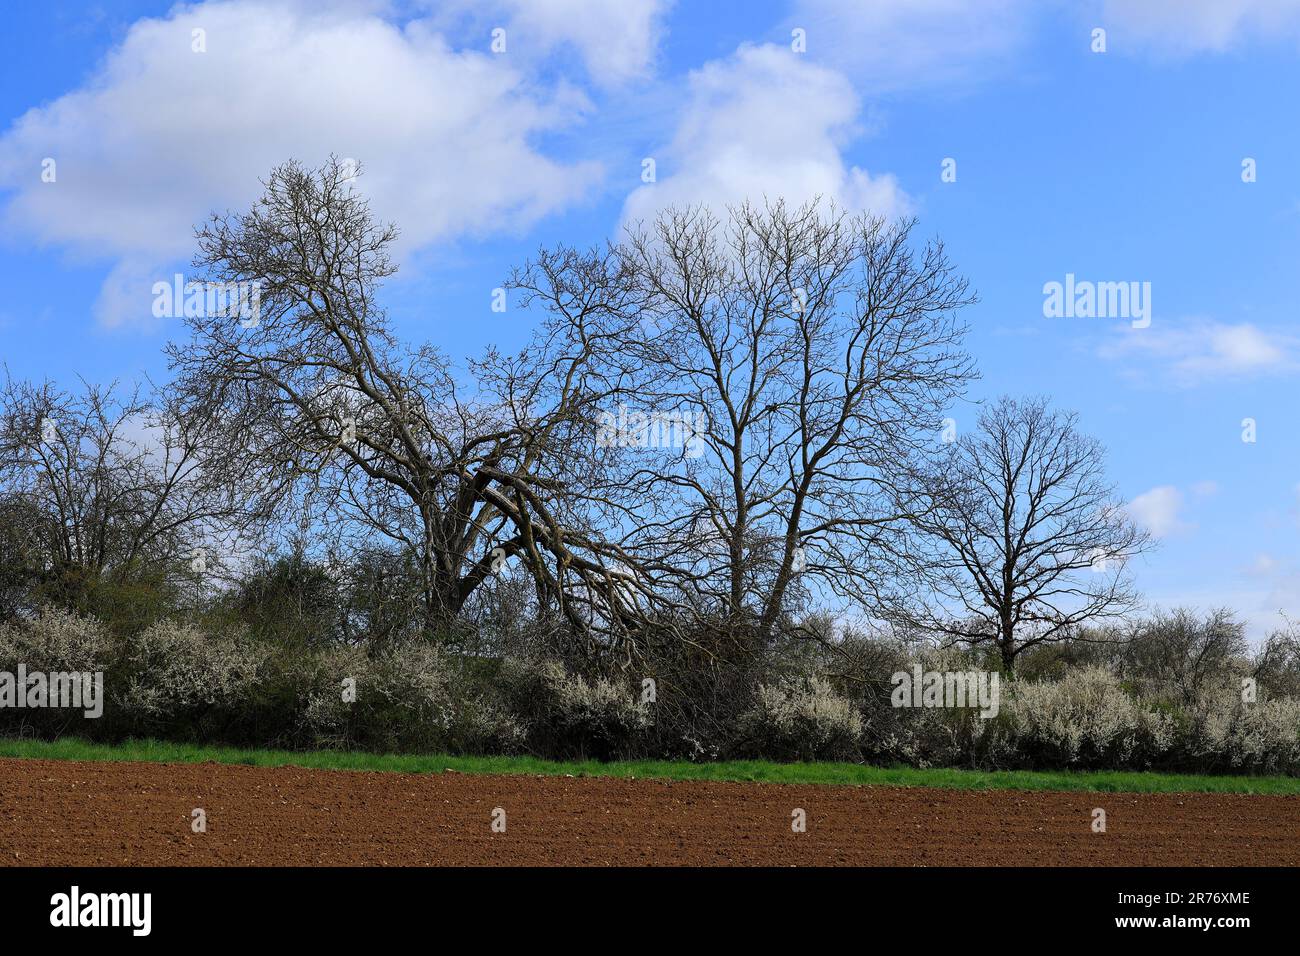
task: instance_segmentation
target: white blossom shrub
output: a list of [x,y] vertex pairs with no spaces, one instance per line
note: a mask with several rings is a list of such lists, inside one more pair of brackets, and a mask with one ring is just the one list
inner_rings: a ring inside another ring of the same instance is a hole
[[367,682],[359,690],[359,701],[367,718],[367,730],[372,739],[386,749],[443,749],[454,721],[455,707],[447,659],[440,648],[428,642],[412,641],[387,648],[371,658]]
[[514,752],[522,746],[523,732],[517,720],[468,686],[448,654],[435,644],[413,640],[392,645],[371,656],[360,648],[335,648],[320,654],[304,669],[301,682],[304,689],[299,726],[312,746],[417,752]]
[[1300,700],[1289,698],[1243,703],[1240,692],[1226,691],[1217,694],[1202,703],[1193,716],[1186,745],[1189,757],[1205,770],[1221,772],[1267,774],[1300,772]]
[[[0,734],[55,736],[72,733],[113,741],[131,734],[242,745],[465,753],[531,752],[557,758],[686,757],[705,761],[737,754],[768,759],[841,760],[988,768],[1160,769],[1219,773],[1300,774],[1300,699],[1277,691],[1290,686],[1275,676],[1292,665],[1260,657],[1251,673],[1237,656],[1208,674],[1174,684],[1138,680],[1116,664],[1045,668],[1058,680],[1002,680],[998,716],[982,719],[977,707],[894,707],[890,677],[894,670],[980,671],[983,658],[953,650],[912,652],[900,645],[858,649],[856,670],[837,667],[835,679],[818,676],[822,661],[787,656],[715,679],[690,680],[690,661],[658,672],[660,701],[642,704],[639,684],[612,676],[583,676],[548,658],[495,658],[458,654],[433,641],[410,640],[374,648],[339,644],[327,648],[260,644],[245,637],[209,633],[194,624],[166,622],[117,638],[95,619],[50,609],[28,619],[0,625],[0,671],[105,672],[104,718],[89,722],[63,708],[0,710]],[[1260,700],[1242,701],[1241,678],[1259,672]]]
[[[96,619],[62,610],[46,609],[30,620],[0,625],[0,670],[17,676],[21,665],[27,672],[92,674],[103,672],[107,681],[112,670],[114,648],[106,629]],[[85,710],[59,707],[38,708],[0,708],[0,732],[13,736],[41,735],[55,736],[71,732],[85,735],[103,719],[85,720]],[[97,701],[104,713],[112,713],[107,701],[102,697]]]
[[912,708],[875,710],[864,722],[861,752],[866,759],[879,763],[901,763],[919,767],[975,765],[990,723],[978,717],[972,708]]
[[997,725],[998,739],[989,752],[992,760],[1002,763],[1052,767],[1120,767],[1148,765],[1170,750],[1175,740],[1175,721],[1167,714],[1149,710],[1124,691],[1115,675],[1100,667],[1087,667],[1071,672],[1057,682],[1014,682],[1003,689],[1003,719]]
[[458,710],[453,743],[449,748],[454,751],[475,754],[491,753],[514,754],[522,752],[527,746],[527,731],[522,721],[506,711],[487,695],[477,694],[463,699]]
[[62,672],[95,672],[107,669],[113,656],[112,643],[104,626],[94,618],[59,609],[47,608],[30,620],[0,625],[0,669],[15,674],[20,663],[29,671]]
[[290,670],[283,680],[290,685],[287,696],[300,702],[297,731],[309,746],[326,749],[345,749],[356,742],[352,727],[357,714],[357,701],[361,700],[361,688],[370,686],[370,661],[363,648],[345,645],[309,655]]
[[822,760],[847,759],[854,757],[863,734],[863,719],[852,702],[836,693],[827,680],[811,677],[786,679],[775,685],[758,685],[755,704],[741,716],[738,729],[738,747],[745,753],[779,759]]
[[501,674],[506,704],[526,730],[530,746],[545,753],[582,758],[610,759],[632,752],[639,736],[652,725],[651,709],[631,687],[603,677],[590,681],[580,675],[570,674],[560,662],[548,659],[532,660],[509,659],[504,664]]
[[114,701],[124,719],[150,725],[158,725],[183,713],[208,708],[221,708],[236,712],[252,706],[270,650],[242,639],[211,635],[189,624],[164,620],[125,640],[121,665],[127,680]]

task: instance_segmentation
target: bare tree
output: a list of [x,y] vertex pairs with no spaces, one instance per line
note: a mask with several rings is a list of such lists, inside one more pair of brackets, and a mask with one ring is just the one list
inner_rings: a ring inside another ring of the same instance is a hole
[[[357,168],[334,159],[315,172],[290,161],[272,172],[263,195],[247,214],[213,218],[200,232],[196,265],[215,288],[255,283],[261,308],[237,321],[222,313],[191,316],[192,341],[168,348],[177,377],[175,395],[187,418],[218,423],[229,445],[212,467],[258,478],[257,509],[268,521],[287,509],[329,535],[333,546],[368,547],[379,534],[419,563],[428,626],[443,627],[454,621],[476,588],[516,555],[537,583],[539,599],[557,608],[573,627],[587,634],[624,630],[637,586],[618,547],[605,542],[580,508],[570,507],[570,488],[588,466],[574,459],[586,430],[574,426],[588,400],[582,371],[592,356],[580,341],[543,337],[522,367],[491,355],[481,366],[484,386],[467,399],[449,360],[429,345],[412,348],[399,344],[377,299],[379,286],[396,269],[388,254],[397,229],[375,221],[355,184]],[[583,315],[601,312],[598,302]]]
[[1283,615],[1284,626],[1274,630],[1256,650],[1252,664],[1253,675],[1265,691],[1277,697],[1300,697],[1300,630],[1295,623]]
[[546,486],[538,490],[562,534],[578,542],[599,560],[597,565],[577,566],[580,578],[566,582],[576,568],[569,564],[559,566],[555,577],[544,571],[537,583],[542,591],[557,596],[562,606],[593,601],[607,605],[629,625],[640,628],[653,613],[657,629],[671,628],[672,594],[678,568],[672,558],[679,545],[669,538],[643,534],[656,503],[629,480],[627,449],[618,442],[602,441],[602,418],[611,404],[632,396],[646,372],[642,356],[628,346],[639,332],[643,302],[637,281],[615,247],[584,252],[563,247],[541,251],[536,258],[515,271],[506,285],[518,294],[520,307],[540,309],[546,314],[531,344],[515,356],[503,357],[494,350],[473,366],[481,387],[490,391],[528,440],[521,462],[526,470],[547,476]]
[[1130,640],[1125,644],[1120,660],[1121,675],[1147,693],[1167,695],[1187,708],[1205,698],[1205,692],[1211,685],[1229,683],[1234,677],[1234,665],[1244,675],[1247,671],[1247,644],[1243,625],[1228,608],[1213,609],[1201,617],[1191,610],[1180,608],[1166,614],[1159,614],[1136,625]]
[[913,503],[915,531],[909,557],[912,576],[898,581],[889,602],[894,620],[942,635],[945,641],[995,647],[1005,671],[1012,674],[1017,656],[1028,648],[1068,638],[1085,638],[1084,623],[1120,616],[1139,602],[1124,569],[1127,561],[1149,548],[1149,536],[1129,519],[1104,476],[1104,452],[1097,441],[1078,432],[1076,415],[1052,411],[1043,399],[1018,401],[1005,397],[981,411],[977,430],[952,442],[937,464],[922,473]]
[[219,541],[239,526],[244,507],[238,489],[204,471],[201,461],[218,447],[218,438],[176,420],[166,405],[142,399],[139,389],[122,397],[115,389],[84,385],[82,392],[70,395],[48,382],[36,384],[6,378],[0,394],[0,499],[13,522],[7,537],[11,556],[21,551],[29,565],[26,576],[48,599],[75,606],[99,583],[151,576],[162,582],[182,583],[192,565],[220,551]]
[[868,598],[876,562],[901,518],[892,485],[920,453],[943,408],[973,375],[955,312],[970,301],[965,281],[953,272],[938,242],[913,249],[909,223],[888,224],[877,216],[852,216],[812,203],[795,209],[780,203],[734,207],[724,223],[704,209],[666,210],[649,229],[634,228],[617,251],[623,272],[637,282],[636,326],[627,326],[620,370],[627,387],[617,394],[648,422],[683,422],[680,445],[623,436],[636,465],[619,479],[655,510],[643,512],[630,551],[655,542],[673,542],[658,557],[675,563],[697,606],[768,635],[799,601],[818,591],[851,599]]

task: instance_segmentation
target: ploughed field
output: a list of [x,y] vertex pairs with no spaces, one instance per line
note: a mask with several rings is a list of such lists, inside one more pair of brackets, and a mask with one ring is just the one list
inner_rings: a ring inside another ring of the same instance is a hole
[[[8,865],[802,865],[984,866],[989,865],[1300,865],[1300,797],[1161,792],[1156,794],[835,786],[452,773],[418,774],[227,765],[81,761],[2,758],[0,762],[0,863]],[[1105,810],[1105,832],[1094,832],[1095,809]],[[202,810],[207,832],[195,832],[195,809]],[[794,831],[800,809],[807,829]]]

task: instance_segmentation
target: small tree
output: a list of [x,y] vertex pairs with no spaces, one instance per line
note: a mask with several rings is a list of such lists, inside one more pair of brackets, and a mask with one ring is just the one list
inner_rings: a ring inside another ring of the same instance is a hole
[[1052,411],[1042,399],[1019,401],[1004,397],[982,412],[976,432],[957,439],[920,474],[913,493],[915,539],[908,558],[913,575],[887,602],[896,621],[941,635],[945,642],[996,648],[1004,671],[1012,674],[1017,656],[1031,647],[1068,638],[1087,639],[1083,624],[1119,616],[1139,601],[1124,568],[1128,560],[1149,548],[1149,536],[1129,519],[1104,476],[1104,451],[1097,441],[1078,432],[1075,414]]
[[1284,617],[1285,627],[1274,630],[1254,654],[1252,673],[1262,689],[1274,697],[1300,697],[1300,626]]
[[1192,610],[1181,608],[1167,614],[1159,614],[1135,627],[1132,639],[1126,644],[1122,658],[1123,676],[1136,683],[1145,691],[1165,694],[1187,708],[1202,700],[1207,689],[1233,679],[1235,662],[1242,675],[1248,672],[1245,627],[1228,608],[1213,609],[1201,617]]
[[245,500],[239,483],[229,484],[201,466],[202,460],[220,453],[225,437],[179,421],[167,403],[88,384],[71,394],[50,383],[13,380],[6,376],[0,383],[0,522],[6,527],[0,534],[0,615],[17,616],[45,603],[99,614],[128,628],[167,609],[191,577],[189,569],[196,553],[213,553],[241,524]]

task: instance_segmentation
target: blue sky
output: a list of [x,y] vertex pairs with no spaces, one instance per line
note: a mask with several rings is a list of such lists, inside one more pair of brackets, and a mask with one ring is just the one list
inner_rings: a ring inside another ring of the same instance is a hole
[[[966,315],[982,377],[971,396],[1047,394],[1109,448],[1110,472],[1133,513],[1162,545],[1133,569],[1152,605],[1231,605],[1258,637],[1300,608],[1300,335],[1293,276],[1300,251],[1300,0],[1144,0],[1058,3],[1029,0],[791,0],[779,3],[558,0],[314,3],[268,2],[30,4],[6,8],[0,53],[0,357],[14,376],[127,381],[166,375],[159,351],[180,323],[151,317],[151,284],[187,267],[193,226],[209,211],[244,207],[271,166],[292,156],[315,165],[331,152],[362,161],[373,206],[402,227],[402,271],[386,291],[399,330],[460,357],[524,342],[533,320],[521,311],[491,312],[491,291],[540,244],[604,242],[626,221],[673,202],[723,203],[749,195],[826,196],[850,207],[918,217],[920,234],[940,236],[981,297]],[[1124,318],[1045,318],[1043,286],[1070,274],[1083,281],[1151,283],[1151,326],[1140,329]],[[656,182],[641,182],[644,159],[655,159]],[[945,159],[956,161],[956,181],[940,179]],[[491,50],[493,29],[504,29],[505,51]],[[1256,421],[1256,441],[1241,440],[1246,418]],[[54,159],[54,182],[41,181],[44,160]],[[1254,160],[1255,181],[1243,182],[1243,160]],[[953,409],[959,429],[976,411]]]

